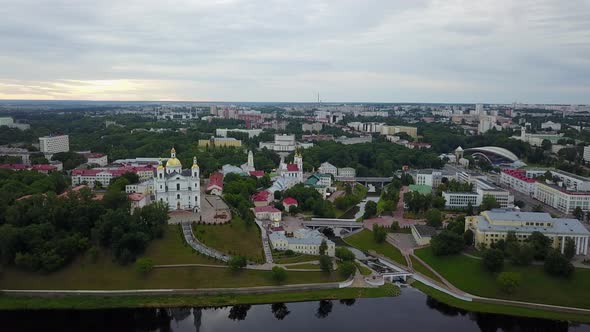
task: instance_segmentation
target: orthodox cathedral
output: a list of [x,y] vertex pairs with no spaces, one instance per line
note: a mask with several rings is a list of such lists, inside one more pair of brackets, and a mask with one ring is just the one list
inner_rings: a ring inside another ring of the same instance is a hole
[[165,166],[163,166],[161,160],[158,166],[153,181],[153,190],[156,200],[166,202],[171,210],[191,210],[194,212],[200,212],[200,183],[199,178],[200,170],[195,156],[193,160],[192,168],[183,170],[181,162],[176,157],[176,151],[172,147],[171,156],[167,161]]

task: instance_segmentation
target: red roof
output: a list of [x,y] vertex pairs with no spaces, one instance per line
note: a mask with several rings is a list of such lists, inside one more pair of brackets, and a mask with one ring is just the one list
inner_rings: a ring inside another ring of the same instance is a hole
[[129,199],[133,201],[141,201],[145,196],[143,194],[139,193],[133,193],[128,195]]
[[253,201],[257,201],[259,202],[264,201],[264,202],[268,201],[270,194],[268,191],[262,191],[252,195],[252,199]]
[[515,169],[503,169],[502,172],[508,175],[528,183],[533,183],[537,181],[535,179],[526,177],[526,172],[525,170]]
[[207,188],[208,190],[213,187],[216,186],[220,188],[223,188],[223,174],[218,172],[215,172],[211,174],[209,178],[209,182]]
[[279,212],[281,211],[272,206],[260,206],[254,208],[255,213],[266,212]]
[[83,155],[87,158],[101,158],[105,156],[104,154],[100,153],[88,153]]
[[250,170],[249,175],[257,177],[261,177],[264,176],[264,171],[262,170],[254,170],[256,171],[251,171]]
[[37,165],[33,165],[32,168],[34,170],[48,171],[52,171],[57,170],[57,167],[52,165],[46,164],[41,164]]
[[297,164],[288,164],[287,166],[287,170],[291,172],[294,172],[299,171],[299,168]]
[[297,205],[298,203],[299,202],[295,199],[296,198],[288,197],[284,199],[283,202],[284,205]]
[[0,164],[0,168],[6,169],[19,170],[23,170],[28,168],[28,166],[23,164]]

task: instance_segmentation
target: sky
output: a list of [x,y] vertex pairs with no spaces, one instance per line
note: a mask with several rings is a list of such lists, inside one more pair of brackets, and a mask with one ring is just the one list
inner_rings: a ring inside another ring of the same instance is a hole
[[392,0],[183,0],[178,1],[124,0],[0,0],[0,99],[103,100],[272,101],[313,102],[319,97],[325,102],[359,102],[544,103],[590,104],[590,0],[489,0],[398,1]]

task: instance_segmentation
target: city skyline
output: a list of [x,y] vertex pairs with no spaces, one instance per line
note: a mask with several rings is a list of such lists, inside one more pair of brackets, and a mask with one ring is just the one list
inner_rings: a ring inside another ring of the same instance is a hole
[[314,102],[319,91],[323,102],[511,103],[515,101],[526,103],[590,104],[590,4],[586,1],[561,2],[557,1],[487,1],[474,3],[465,1],[300,1],[296,3],[251,1],[180,1],[170,4],[149,1],[113,2],[70,2],[57,0],[40,3],[33,1],[5,1],[0,9],[3,53],[0,57],[0,99],[206,101]]

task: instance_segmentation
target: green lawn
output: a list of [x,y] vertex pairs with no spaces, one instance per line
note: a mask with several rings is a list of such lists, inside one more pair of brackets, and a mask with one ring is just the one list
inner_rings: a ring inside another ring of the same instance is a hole
[[291,265],[286,267],[286,269],[309,269],[320,270],[320,266],[317,264],[300,264],[296,265]]
[[432,271],[425,266],[412,255],[410,255],[410,257],[412,264],[414,270],[430,278],[435,281],[442,283],[442,282],[439,277],[435,275]]
[[466,292],[481,296],[542,303],[576,307],[590,308],[590,269],[576,269],[574,275],[569,279],[552,277],[543,272],[543,266],[535,266],[521,267],[509,265],[505,266],[505,271],[517,272],[521,274],[521,284],[514,294],[510,295],[501,292],[495,279],[496,275],[487,272],[481,266],[481,260],[470,258],[463,255],[440,257],[433,255],[430,248],[415,250],[415,254],[435,269],[444,277],[457,287]]
[[282,252],[273,251],[273,259],[274,263],[280,264],[284,264],[297,263],[304,262],[315,261],[319,260],[319,256],[310,255],[302,254],[295,253],[293,256],[287,256]]
[[263,294],[230,294],[206,296],[193,295],[149,296],[112,296],[108,297],[94,296],[30,297],[6,295],[0,296],[0,308],[5,310],[14,309],[85,309],[149,307],[190,306],[198,306],[203,307],[233,305],[238,304],[258,304],[282,302],[291,302],[333,299],[371,298],[394,296],[399,295],[399,288],[391,284],[387,284],[378,288],[347,288]]
[[223,265],[223,263],[206,256],[200,254],[193,250],[185,241],[181,233],[180,225],[168,225],[163,238],[151,242],[144,255],[146,257],[150,257],[156,265],[177,264],[192,264],[196,263],[205,264]]
[[362,275],[367,276],[372,274],[372,270],[361,264],[357,263],[355,263],[355,264],[359,270]]
[[427,295],[432,297],[439,301],[457,308],[471,311],[509,315],[515,316],[530,317],[567,321],[590,322],[590,315],[566,313],[533,309],[513,306],[485,303],[474,301],[469,302],[461,300],[416,281],[411,285]]
[[348,244],[361,250],[366,251],[374,251],[389,258],[398,263],[402,265],[407,265],[406,261],[402,254],[397,248],[390,244],[386,242],[382,243],[377,243],[373,240],[373,236],[372,231],[365,230],[350,236],[344,239]]
[[256,262],[263,263],[264,261],[263,251],[259,228],[254,224],[247,226],[241,218],[234,218],[230,223],[219,225],[193,225],[193,231],[198,240],[210,247],[232,255],[238,255],[245,256],[249,259]]

